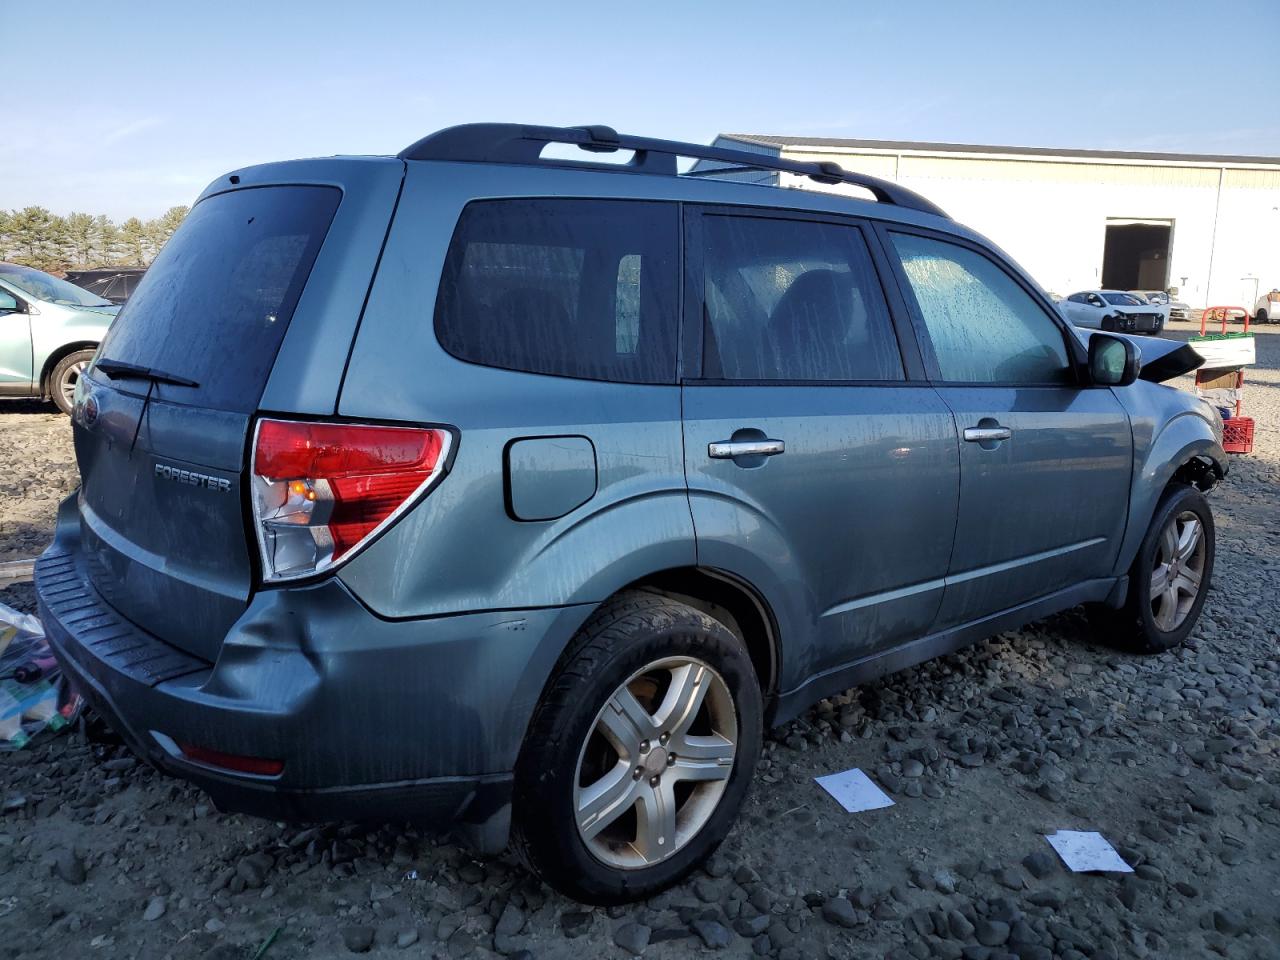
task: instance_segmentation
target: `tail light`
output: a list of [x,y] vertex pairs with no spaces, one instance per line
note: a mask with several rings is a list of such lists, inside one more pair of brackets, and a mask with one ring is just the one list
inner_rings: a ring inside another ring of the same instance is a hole
[[350,557],[428,491],[442,473],[452,436],[445,430],[337,423],[317,423],[264,419],[258,422],[252,465],[252,505],[266,582],[276,582],[314,575],[334,567]]

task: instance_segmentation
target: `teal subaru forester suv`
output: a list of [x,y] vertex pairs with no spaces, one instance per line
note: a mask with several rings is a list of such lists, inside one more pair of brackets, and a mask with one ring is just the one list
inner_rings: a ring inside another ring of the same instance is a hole
[[[791,720],[820,698],[1081,603],[1102,635],[1137,653],[1173,649],[1193,630],[1210,584],[1216,540],[1207,492],[1227,472],[1220,419],[1205,401],[1160,383],[1201,363],[1190,344],[1071,327],[1041,289],[995,246],[904,187],[835,166],[585,128],[478,124],[437,132],[393,157],[312,159],[234,170],[207,188],[128,301],[77,387],[72,426],[83,487],[61,505],[55,541],[35,566],[41,618],[62,668],[140,756],[205,788],[221,807],[282,819],[372,818],[454,824],[482,852],[511,847],[540,876],[565,893],[596,904],[646,898],[689,873],[727,834],[753,776],[765,728]],[[730,181],[774,172],[806,177],[849,194]],[[549,145],[581,148],[581,162],[542,155]],[[630,163],[608,165],[599,155],[629,152]],[[711,165],[680,173],[679,156]]]
[[30,267],[0,262],[0,397],[51,399],[65,413],[71,413],[77,381],[93,356],[119,306],[77,286]]

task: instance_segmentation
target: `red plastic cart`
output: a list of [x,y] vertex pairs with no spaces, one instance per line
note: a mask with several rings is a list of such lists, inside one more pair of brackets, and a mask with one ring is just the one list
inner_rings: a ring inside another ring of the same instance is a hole
[[[1252,452],[1254,435],[1254,419],[1242,415],[1243,401],[1244,371],[1242,367],[1232,370],[1198,370],[1196,374],[1197,388],[1210,389],[1227,387],[1235,390],[1234,415],[1223,420],[1223,447],[1226,452],[1247,454]],[[1243,333],[1249,333],[1251,316],[1248,310],[1241,306],[1214,306],[1206,309],[1201,316],[1200,335],[1205,336],[1209,322],[1221,322],[1221,333],[1226,334],[1229,320],[1237,317],[1243,321]]]

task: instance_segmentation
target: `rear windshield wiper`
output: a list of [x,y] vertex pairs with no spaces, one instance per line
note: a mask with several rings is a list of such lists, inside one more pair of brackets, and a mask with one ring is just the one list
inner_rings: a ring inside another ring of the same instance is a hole
[[161,383],[195,388],[200,384],[193,380],[145,366],[109,359],[99,359],[94,367],[113,379],[120,377],[133,377],[150,380],[154,383]]

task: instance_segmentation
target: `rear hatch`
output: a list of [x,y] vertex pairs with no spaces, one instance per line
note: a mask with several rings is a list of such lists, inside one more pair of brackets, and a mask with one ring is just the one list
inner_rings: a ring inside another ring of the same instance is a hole
[[[251,427],[276,363],[301,352],[281,348],[292,328],[291,342],[333,333],[331,303],[317,304],[310,288],[333,284],[324,271],[364,268],[362,298],[378,253],[345,256],[333,247],[384,235],[400,180],[397,170],[393,192],[373,191],[384,205],[379,231],[340,230],[337,212],[354,201],[337,184],[275,183],[205,194],[157,258],[107,334],[80,391],[75,415],[75,444],[83,484],[78,504],[85,571],[102,597],[128,619],[171,644],[207,660],[215,659],[223,637],[245,608],[254,587],[256,546],[246,519],[245,471]],[[344,363],[362,300],[354,300],[345,337],[324,344]],[[340,376],[330,373],[323,408],[292,407],[297,413],[332,413]],[[330,357],[310,380],[323,379],[335,366]],[[310,342],[300,354],[309,357],[317,348]],[[292,370],[286,380],[306,377]]]

